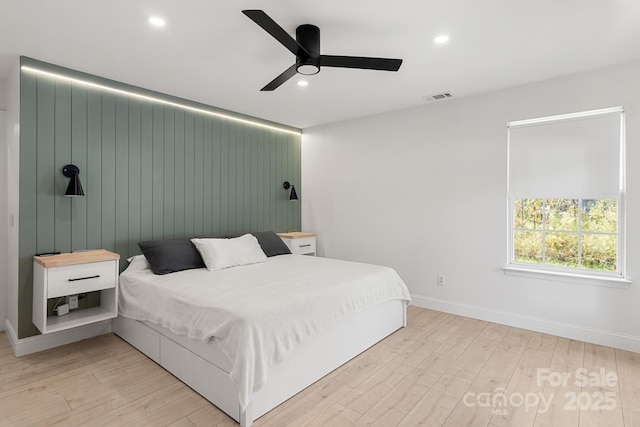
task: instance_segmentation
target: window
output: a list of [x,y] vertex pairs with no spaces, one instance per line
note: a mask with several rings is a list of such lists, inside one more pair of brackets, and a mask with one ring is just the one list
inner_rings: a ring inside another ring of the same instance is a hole
[[624,110],[620,107],[508,123],[508,191],[509,221],[509,256],[507,269],[512,268],[550,273],[620,278],[625,278],[624,260],[625,149]]

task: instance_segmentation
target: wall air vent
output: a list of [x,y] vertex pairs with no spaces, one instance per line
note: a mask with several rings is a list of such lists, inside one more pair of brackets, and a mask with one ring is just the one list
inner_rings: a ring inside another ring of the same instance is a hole
[[435,101],[443,100],[445,99],[452,98],[452,97],[451,93],[447,92],[442,93],[429,96],[424,96],[423,99],[428,102]]

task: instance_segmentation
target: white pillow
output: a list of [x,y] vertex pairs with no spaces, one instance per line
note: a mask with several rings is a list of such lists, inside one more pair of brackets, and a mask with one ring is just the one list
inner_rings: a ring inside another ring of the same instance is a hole
[[140,270],[150,269],[150,265],[149,265],[148,261],[144,255],[137,255],[127,259],[129,264],[126,270],[130,272]]
[[246,234],[237,238],[223,239],[210,238],[204,239],[191,239],[191,240],[199,252],[206,266],[209,271],[214,271],[232,267],[258,263],[267,261],[267,258],[256,238],[250,234]]

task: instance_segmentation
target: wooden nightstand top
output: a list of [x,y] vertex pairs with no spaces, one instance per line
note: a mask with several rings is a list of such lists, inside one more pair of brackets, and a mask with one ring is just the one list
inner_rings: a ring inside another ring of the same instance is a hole
[[278,233],[276,234],[282,238],[286,238],[293,239],[299,238],[316,237],[318,233],[304,232],[289,232],[285,233]]
[[103,249],[92,250],[70,253],[66,253],[48,256],[34,256],[34,261],[46,268],[56,267],[89,263],[96,262],[116,260],[120,260],[120,255]]

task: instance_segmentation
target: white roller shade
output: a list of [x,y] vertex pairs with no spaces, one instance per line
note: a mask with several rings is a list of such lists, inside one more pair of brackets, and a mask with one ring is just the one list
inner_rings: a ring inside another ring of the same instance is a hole
[[623,127],[622,108],[583,113],[585,115],[568,115],[509,123],[509,198],[614,199],[619,198],[620,190],[621,134]]

